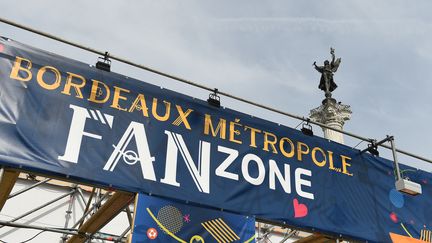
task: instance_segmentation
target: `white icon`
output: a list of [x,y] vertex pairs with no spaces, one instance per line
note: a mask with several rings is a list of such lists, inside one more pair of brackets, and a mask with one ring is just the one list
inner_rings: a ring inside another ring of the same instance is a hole
[[[129,165],[133,165],[140,161],[136,152],[132,150],[127,150],[123,152],[121,149],[119,152],[122,157],[123,161],[127,164]],[[115,148],[113,149],[116,149],[116,147],[115,145],[111,145]]]

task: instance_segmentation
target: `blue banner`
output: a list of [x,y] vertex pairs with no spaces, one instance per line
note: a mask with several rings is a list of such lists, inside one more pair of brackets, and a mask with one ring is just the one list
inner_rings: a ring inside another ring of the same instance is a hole
[[403,195],[396,191],[392,162],[366,154],[360,154],[358,150],[314,136],[306,136],[297,130],[229,109],[211,106],[206,102],[125,76],[100,70],[83,63],[40,50],[5,38],[0,38],[0,163],[7,166],[67,178],[81,182],[134,192],[143,192],[228,210],[233,212],[317,231],[375,242],[389,242],[389,232],[419,237],[422,229],[432,227],[431,174],[404,167],[406,176],[423,186],[423,194],[415,197]]
[[134,227],[132,234],[132,243],[153,242],[195,242],[199,243],[210,242],[218,243],[227,242],[245,242],[243,243],[255,242],[255,219],[251,217],[234,214],[217,210],[194,206],[160,198],[147,196],[143,194],[139,194],[136,209]]

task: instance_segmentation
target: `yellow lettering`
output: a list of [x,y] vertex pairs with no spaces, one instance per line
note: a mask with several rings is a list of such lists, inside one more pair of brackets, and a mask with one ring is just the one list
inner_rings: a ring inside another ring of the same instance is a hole
[[[280,140],[279,144],[280,150],[283,155],[288,158],[290,158],[294,156],[295,152],[295,148],[293,143],[289,138],[285,137],[284,137]],[[291,151],[289,153],[285,150],[284,145],[285,142],[289,143],[291,148]]]
[[328,151],[329,157],[329,169],[332,170],[336,170],[336,168],[334,166],[333,156],[333,152],[332,151]]
[[[309,153],[309,149],[308,145],[305,145],[307,144],[301,142],[297,142],[297,159],[300,161],[302,161],[302,156],[307,154]],[[304,148],[305,148],[305,150],[301,149]]]
[[191,109],[189,109],[185,112],[183,111],[181,106],[177,105],[176,106],[177,110],[179,114],[179,117],[175,120],[174,120],[172,124],[178,126],[182,123],[184,124],[187,129],[191,130],[191,128],[187,119],[187,118],[193,110]]
[[145,98],[143,94],[139,94],[136,98],[131,106],[128,111],[129,112],[133,112],[135,109],[139,111],[140,110],[142,110],[143,114],[143,116],[148,117],[148,108],[146,104]]
[[242,141],[236,139],[235,137],[236,135],[240,135],[240,130],[236,130],[236,127],[234,126],[243,126],[239,123],[238,123],[240,120],[236,118],[234,122],[230,122],[229,137],[229,141],[234,142],[240,144],[242,144]]
[[217,126],[215,130],[214,127],[212,123],[211,116],[207,114],[205,114],[205,118],[204,133],[205,135],[209,135],[210,131],[211,131],[213,137],[216,137],[219,132],[219,136],[221,139],[225,139],[226,137],[226,120],[221,118],[220,118]]
[[[322,167],[326,164],[327,160],[326,162],[326,156],[325,151],[318,147],[314,147],[316,148],[313,148],[311,153],[312,157],[312,160],[317,166]],[[323,158],[323,160],[322,161],[318,161],[316,158],[316,152],[318,151],[322,154]]]
[[[76,97],[79,98],[83,99],[83,94],[82,96],[81,88],[85,86],[86,82],[86,80],[83,76],[68,72],[68,76],[66,80],[65,86],[62,92],[60,92],[67,95],[71,95],[70,92],[72,86],[74,88],[76,93]],[[76,78],[81,80],[81,83],[74,83],[72,82],[73,78]]]
[[[104,103],[109,100],[110,94],[110,90],[108,86],[104,83],[97,80],[92,79],[92,85],[91,90],[90,97],[88,100],[95,103]],[[104,98],[100,98],[100,96],[103,96],[103,92],[104,93],[102,89],[99,85],[101,85],[105,90],[105,92],[106,94]]]
[[[277,143],[277,139],[276,135],[273,134],[269,132],[264,131],[264,146],[263,150],[268,151],[269,151],[269,145],[271,146],[272,150],[273,153],[278,154],[275,144]],[[274,140],[269,140],[269,137],[272,137],[273,139]]]
[[[30,70],[32,66],[32,62],[30,60],[20,57],[17,56],[10,74],[10,78],[21,81],[27,81],[31,80],[32,76],[32,74]],[[26,73],[27,75],[28,76],[24,77],[19,76],[19,71],[22,71]],[[22,67],[22,63],[23,61],[27,63],[26,67]]]
[[350,176],[353,176],[353,174],[348,172],[347,167],[351,166],[352,165],[348,163],[347,160],[351,160],[351,158],[343,155],[341,155],[342,165],[342,173]]
[[121,92],[130,93],[130,90],[125,89],[115,86],[114,87],[114,92],[112,104],[110,107],[120,110],[124,111],[128,110],[126,108],[122,108],[119,104],[119,100],[127,100],[127,97],[121,95]]
[[[51,66],[44,66],[38,71],[37,76],[37,81],[42,88],[49,90],[53,90],[58,88],[60,84],[61,80],[61,75],[59,71],[55,68]],[[46,71],[50,71],[55,75],[55,79],[54,83],[50,84],[48,84],[44,81],[43,77]]]
[[256,145],[256,132],[261,133],[261,130],[247,126],[246,125],[244,129],[246,132],[249,128],[250,132],[250,146],[252,147],[256,147],[254,148],[258,147]]
[[171,103],[164,100],[163,102],[165,105],[165,114],[163,116],[159,116],[157,113],[157,98],[153,98],[152,110],[152,114],[157,120],[161,121],[165,121],[169,119]]

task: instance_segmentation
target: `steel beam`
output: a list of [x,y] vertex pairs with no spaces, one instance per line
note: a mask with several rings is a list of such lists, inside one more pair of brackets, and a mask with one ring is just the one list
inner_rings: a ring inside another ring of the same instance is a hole
[[[58,233],[72,235],[76,235],[80,234],[71,229],[62,229],[46,227],[39,226],[27,224],[17,223],[0,220],[0,225],[3,226],[11,227],[16,228],[31,229],[44,231]],[[96,235],[92,238],[96,239],[108,241],[121,242],[122,239],[118,236],[111,236],[105,237],[102,235]]]
[[34,188],[47,182],[51,180],[52,179],[48,178],[47,179],[40,181],[28,187],[16,192],[9,195],[8,199],[10,199],[23,193]]
[[19,172],[2,168],[0,170],[0,211],[1,211],[9,196],[9,195],[12,190],[15,183],[19,175]]
[[78,229],[79,235],[75,235],[70,238],[66,243],[84,243],[87,239],[85,235],[88,234],[94,234],[125,208],[125,207],[129,205],[134,198],[135,195],[131,193],[121,192],[115,192],[112,197],[107,200],[82,226]]

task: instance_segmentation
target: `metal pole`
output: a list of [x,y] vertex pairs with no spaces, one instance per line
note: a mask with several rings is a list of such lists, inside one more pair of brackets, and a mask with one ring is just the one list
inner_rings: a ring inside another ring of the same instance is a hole
[[132,228],[133,224],[132,226],[133,223],[133,220],[132,213],[129,208],[129,204],[126,208],[126,212],[129,223]]
[[284,243],[285,242],[294,235],[297,231],[293,229],[290,229],[290,232],[287,233],[281,241],[280,243]]
[[[66,212],[65,219],[66,217],[64,228],[67,228],[68,226],[69,221],[71,217],[70,215],[72,212],[72,208],[76,192],[77,192],[77,185],[75,185],[74,189],[73,187],[74,192],[70,196],[68,208]],[[67,234],[63,234],[64,235],[60,238],[64,241],[62,242],[66,242],[67,238]]]
[[394,139],[393,137],[390,141],[393,155],[394,162],[396,170],[397,178],[398,181],[399,179],[400,181],[401,177],[400,171],[397,158],[397,154],[396,152]]
[[[372,147],[375,147],[383,145],[384,143],[393,139],[393,136],[387,136],[386,138],[378,142],[372,141],[371,143]],[[363,153],[369,150],[369,148],[367,148],[361,151],[359,152],[362,153]]]
[[80,187],[77,187],[78,192],[81,199],[84,205],[85,204],[86,204],[85,198],[82,190]]
[[43,184],[51,180],[51,178],[47,178],[47,179],[40,181],[28,187],[16,192],[9,195],[8,199],[10,199],[23,193],[38,186]]
[[81,226],[86,216],[88,215],[99,206],[104,199],[110,194],[108,193],[107,193],[103,195],[97,202],[93,204],[92,208],[85,213],[72,227],[73,228],[74,228],[79,225]]
[[48,231],[58,233],[67,234],[78,235],[78,232],[74,232],[69,230],[63,229],[58,229],[45,227],[28,225],[24,224],[11,222],[0,220],[0,224],[2,227],[6,226],[10,227],[21,228],[34,229]]
[[[20,223],[16,223],[0,220],[0,224],[3,228],[5,226],[9,227],[22,228],[39,230],[63,234],[74,235],[85,235],[86,239],[90,236],[88,234],[76,232],[75,230],[65,229],[61,229],[51,228],[39,226],[22,224]],[[91,238],[98,239],[108,241],[114,241],[119,240],[118,236],[114,236],[104,237],[100,235],[96,235]]]
[[[9,221],[10,222],[14,222],[33,213],[45,207],[50,205],[51,204],[64,198],[74,193],[75,192],[74,188],[72,191],[67,193],[52,200],[36,208],[21,215]],[[0,226],[1,229],[4,226]]]
[[[342,130],[334,128],[319,122],[312,121],[307,118],[285,112],[274,108],[241,98],[231,94],[222,91],[218,91],[218,94],[258,107],[283,115],[306,122],[344,134],[364,141],[371,142],[374,140],[372,139],[363,137],[359,135]],[[0,22],[14,26],[34,33],[72,46],[91,52],[101,55],[105,55],[105,52],[88,47],[82,45],[50,34],[48,33],[37,30],[0,17]],[[159,75],[175,80],[209,91],[213,92],[214,89],[179,77],[156,70],[140,64],[135,63],[126,59],[109,54],[109,58]],[[397,149],[395,150],[398,152],[414,158],[430,163],[432,163],[432,160],[401,150]],[[387,149],[391,149],[389,146],[383,145],[379,145]]]
[[258,232],[257,239],[260,239],[261,231],[261,224],[262,223],[258,222]]
[[[89,209],[93,196],[95,192],[95,189],[97,188],[93,187],[92,191],[88,200],[85,208],[83,212],[83,216],[87,214],[87,212]],[[83,220],[79,225],[78,227],[81,227],[83,222]]]
[[128,227],[127,228],[119,237],[120,239],[114,242],[118,243],[116,242],[123,242],[120,240],[124,238],[122,237],[125,237],[127,233],[131,230],[131,227],[130,226]]
[[[97,201],[97,200],[101,198],[101,190],[99,187],[96,191],[96,197],[94,198],[95,202],[93,205],[95,205]],[[100,206],[99,204],[98,208]]]

